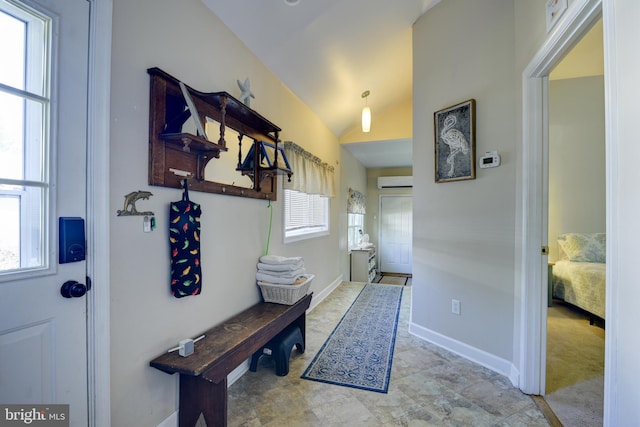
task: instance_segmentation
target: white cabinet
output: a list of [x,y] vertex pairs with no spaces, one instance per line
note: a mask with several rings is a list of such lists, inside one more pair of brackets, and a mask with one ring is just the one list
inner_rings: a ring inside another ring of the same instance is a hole
[[375,247],[364,249],[355,249],[351,250],[351,281],[366,282],[372,282],[376,276],[376,251]]

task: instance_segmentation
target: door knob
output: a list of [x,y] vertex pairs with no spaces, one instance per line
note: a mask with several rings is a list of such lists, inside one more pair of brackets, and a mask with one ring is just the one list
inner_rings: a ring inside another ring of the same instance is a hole
[[65,282],[62,286],[60,292],[63,297],[68,298],[76,298],[84,296],[87,290],[86,286],[76,281],[71,280]]

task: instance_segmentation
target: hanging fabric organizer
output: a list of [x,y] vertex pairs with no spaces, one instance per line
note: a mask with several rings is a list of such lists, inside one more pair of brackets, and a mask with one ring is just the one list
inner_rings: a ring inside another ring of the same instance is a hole
[[169,235],[171,254],[171,291],[174,297],[181,298],[190,295],[201,294],[202,278],[200,260],[200,220],[201,212],[200,205],[189,200],[187,179],[183,183],[182,201],[170,203],[169,228]]

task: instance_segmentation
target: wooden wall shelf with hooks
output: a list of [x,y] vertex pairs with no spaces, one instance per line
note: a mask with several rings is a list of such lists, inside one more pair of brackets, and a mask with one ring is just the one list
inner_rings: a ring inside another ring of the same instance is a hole
[[[180,81],[158,68],[147,69],[150,79],[149,169],[149,184],[175,188],[181,188],[181,181],[185,177],[173,172],[177,170],[187,172],[190,178],[189,188],[196,191],[262,199],[275,201],[277,197],[277,175],[284,173],[291,177],[290,169],[286,168],[279,168],[277,154],[275,159],[277,164],[265,166],[258,162],[253,162],[251,171],[242,167],[242,139],[247,136],[251,142],[243,144],[249,150],[253,150],[253,158],[261,159],[261,142],[275,146],[278,153],[278,139],[281,129],[241,102],[225,92],[201,92],[185,85],[202,124],[209,118],[220,124],[215,136],[208,131],[206,137],[183,131],[184,126],[191,119],[191,113],[180,85]],[[240,151],[236,170],[239,176],[245,175],[250,177],[253,183],[251,188],[205,180],[205,168],[211,160],[218,159],[228,151],[228,142],[225,137],[225,132],[228,127],[239,134]]]

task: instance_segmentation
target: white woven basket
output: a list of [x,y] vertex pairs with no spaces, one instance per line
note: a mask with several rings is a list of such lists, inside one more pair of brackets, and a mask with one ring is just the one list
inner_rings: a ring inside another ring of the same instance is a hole
[[313,274],[305,274],[306,280],[300,284],[296,285],[278,284],[274,284],[263,282],[259,282],[257,283],[261,290],[262,295],[265,302],[269,302],[287,305],[292,305],[294,304],[306,295],[314,276]]

